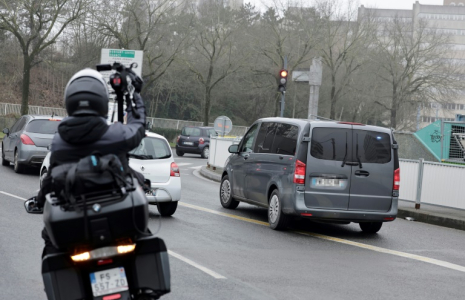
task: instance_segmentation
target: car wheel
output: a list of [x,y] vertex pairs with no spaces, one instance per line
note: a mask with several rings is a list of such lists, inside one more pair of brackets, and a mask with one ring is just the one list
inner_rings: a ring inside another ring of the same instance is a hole
[[268,216],[268,220],[271,228],[275,230],[283,230],[288,226],[290,217],[282,212],[282,202],[280,198],[279,192],[276,188],[271,194],[269,199]]
[[2,143],[2,166],[9,166],[10,164],[10,162],[5,159],[4,148]]
[[178,157],[179,155],[181,158],[184,154],[184,152],[182,152],[176,149],[176,153]]
[[209,158],[209,147],[205,147],[202,152],[201,157],[207,159]]
[[178,202],[179,201],[172,201],[174,202],[169,202],[157,203],[157,208],[161,216],[172,216],[175,212],[177,208]]
[[42,188],[42,184],[43,180],[45,177],[47,173],[47,169],[45,168],[43,168],[40,174],[40,186],[38,187]]
[[224,208],[231,209],[236,209],[240,202],[236,200],[232,197],[232,191],[231,184],[229,180],[229,176],[225,175],[222,179],[220,187],[220,200],[221,204]]
[[14,160],[14,169],[15,173],[22,173],[24,169],[24,166],[21,165],[18,160],[18,151],[15,151]]
[[383,224],[383,222],[362,222],[358,224],[363,232],[373,234],[378,232],[381,228]]

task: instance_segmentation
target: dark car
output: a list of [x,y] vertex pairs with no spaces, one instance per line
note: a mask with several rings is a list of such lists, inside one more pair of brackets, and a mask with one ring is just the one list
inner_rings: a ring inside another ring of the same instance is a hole
[[28,166],[33,166],[40,167],[44,159],[48,152],[48,147],[51,143],[53,137],[57,130],[62,117],[58,117],[31,115],[24,115],[10,128],[3,129],[4,136],[2,144],[2,166],[9,166],[11,161],[14,165],[14,171],[19,174]]
[[216,136],[217,134],[213,127],[195,127],[187,126],[182,129],[181,135],[178,137],[176,145],[176,153],[178,156],[182,156],[186,153],[200,154],[204,158],[208,159],[209,155],[210,136]]
[[314,121],[280,118],[267,118],[256,121],[243,138],[239,145],[230,145],[229,152],[233,154],[227,159],[220,188],[220,199],[223,207],[232,209],[236,208],[240,201],[268,208],[269,226],[274,229],[285,229],[292,215],[313,220],[340,223],[358,222],[363,232],[374,233],[379,230],[384,222],[393,221],[397,215],[400,175],[397,145],[391,129],[354,123],[327,121]]

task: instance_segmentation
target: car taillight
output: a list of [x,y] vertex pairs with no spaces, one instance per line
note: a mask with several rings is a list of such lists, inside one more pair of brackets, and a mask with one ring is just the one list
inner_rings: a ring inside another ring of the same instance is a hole
[[35,145],[31,138],[25,134],[21,134],[20,138],[22,143],[25,145]]
[[204,144],[204,142],[205,142],[203,138],[200,138],[199,140],[199,144]]
[[298,160],[295,163],[295,167],[294,178],[293,182],[299,184],[305,184],[306,166],[306,164]]
[[180,173],[178,165],[174,162],[171,163],[171,167],[170,176],[173,177],[180,177]]
[[180,134],[177,138],[177,144],[179,142],[180,136]]
[[394,172],[394,179],[393,186],[393,190],[399,190],[400,186],[400,168],[397,168]]

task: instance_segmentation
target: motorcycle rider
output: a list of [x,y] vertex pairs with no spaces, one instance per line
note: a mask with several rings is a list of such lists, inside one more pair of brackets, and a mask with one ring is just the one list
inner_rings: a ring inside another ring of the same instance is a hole
[[[132,80],[135,89],[134,98],[140,118],[136,119],[133,114],[134,107],[127,105],[127,124],[117,123],[108,125],[106,120],[108,112],[109,96],[107,85],[99,72],[91,69],[85,69],[76,73],[69,81],[65,89],[64,102],[68,115],[58,126],[58,133],[54,136],[51,146],[50,167],[46,177],[42,180],[42,185],[36,200],[37,207],[42,208],[45,202],[45,195],[51,192],[52,184],[51,170],[56,166],[67,163],[77,162],[82,158],[97,152],[102,155],[111,154],[117,155],[122,163],[126,173],[132,173],[143,184],[143,176],[129,168],[127,153],[139,145],[145,136],[145,106],[139,93],[142,88],[142,80],[133,75],[136,80]],[[45,228],[42,233],[45,244],[42,256],[58,252],[51,242]]]

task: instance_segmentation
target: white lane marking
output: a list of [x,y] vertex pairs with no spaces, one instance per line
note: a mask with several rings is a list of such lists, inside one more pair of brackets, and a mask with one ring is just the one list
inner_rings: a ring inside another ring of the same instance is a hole
[[168,254],[175,257],[184,262],[202,271],[215,278],[216,279],[225,279],[227,278],[207,268],[202,266],[183,256],[170,250],[168,250]]
[[16,198],[21,200],[26,201],[27,199],[11,194],[6,192],[0,191],[0,193],[8,196]]
[[[343,239],[324,235],[316,233],[311,232],[299,231],[291,231],[290,232],[334,242],[348,245],[353,246],[364,249],[373,251],[392,255],[427,263],[462,272],[465,272],[465,267],[463,266],[447,262],[418,255],[408,253],[379,247]],[[269,226],[268,222],[264,222],[235,215],[221,212],[202,207],[184,202],[178,203],[182,206],[191,208],[197,210],[206,212],[247,222],[259,225],[265,226]]]
[[206,181],[209,182],[217,184],[219,184],[218,182],[208,179],[199,174],[199,170],[195,170],[193,173],[194,176],[198,178]]
[[192,165],[192,163],[177,163],[178,167]]
[[189,169],[194,169],[198,170],[202,168],[202,166],[196,166],[194,167],[189,167]]

